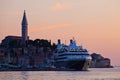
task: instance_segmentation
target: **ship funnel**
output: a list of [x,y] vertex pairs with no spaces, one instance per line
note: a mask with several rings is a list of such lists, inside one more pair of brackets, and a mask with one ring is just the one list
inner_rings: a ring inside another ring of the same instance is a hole
[[61,40],[59,38],[58,40],[58,44],[61,44]]
[[71,44],[73,44],[73,40],[71,38],[70,43]]

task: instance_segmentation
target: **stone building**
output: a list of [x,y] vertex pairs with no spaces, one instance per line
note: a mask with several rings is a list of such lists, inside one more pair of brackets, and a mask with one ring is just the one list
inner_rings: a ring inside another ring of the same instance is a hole
[[9,43],[12,41],[14,41],[14,43],[20,43],[22,45],[26,45],[26,41],[29,39],[28,34],[28,24],[26,16],[26,12],[24,11],[22,22],[21,25],[22,25],[21,29],[22,27],[21,32],[21,36],[8,36],[4,38],[6,39],[3,39],[1,45],[6,46],[4,47],[9,47]]

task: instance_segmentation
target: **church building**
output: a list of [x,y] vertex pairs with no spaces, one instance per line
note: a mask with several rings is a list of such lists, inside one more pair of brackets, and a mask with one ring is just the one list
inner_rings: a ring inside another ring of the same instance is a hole
[[16,41],[17,43],[21,43],[21,45],[26,45],[26,43],[28,40],[29,39],[28,34],[28,24],[26,16],[26,12],[24,11],[21,25],[21,36],[6,36],[5,39],[3,39],[1,44],[6,47],[8,47],[10,42],[12,41]]

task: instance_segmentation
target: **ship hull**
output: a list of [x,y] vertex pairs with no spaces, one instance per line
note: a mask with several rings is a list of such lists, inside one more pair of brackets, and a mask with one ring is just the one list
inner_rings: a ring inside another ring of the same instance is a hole
[[77,60],[63,61],[57,61],[55,62],[55,66],[58,68],[63,68],[69,70],[67,69],[74,70],[85,70],[83,71],[88,70],[90,63],[91,60],[89,59],[85,60]]

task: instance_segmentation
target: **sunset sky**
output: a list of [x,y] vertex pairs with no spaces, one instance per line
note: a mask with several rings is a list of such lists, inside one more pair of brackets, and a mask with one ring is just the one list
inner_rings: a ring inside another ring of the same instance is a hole
[[77,44],[81,45],[85,48],[91,53],[95,52],[100,54],[111,59],[112,65],[120,65],[120,0],[0,0],[0,43],[5,36],[10,35],[21,36],[21,23],[23,15],[24,10],[26,10],[27,18],[28,22],[29,34],[30,39],[36,39],[36,38],[52,40],[52,42],[53,42],[57,43],[57,39],[61,39],[64,43],[66,40],[66,44],[69,44],[69,41],[73,36],[77,42]]

